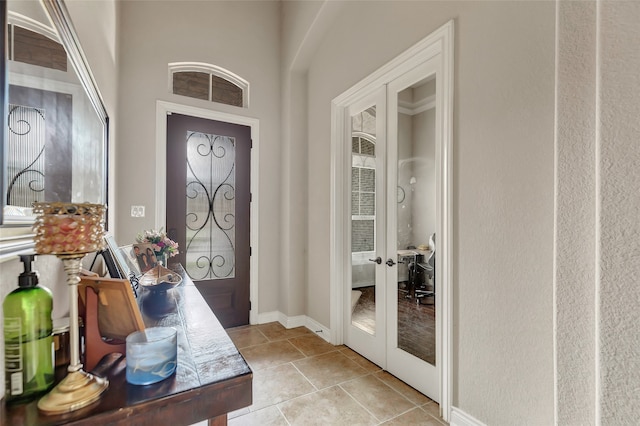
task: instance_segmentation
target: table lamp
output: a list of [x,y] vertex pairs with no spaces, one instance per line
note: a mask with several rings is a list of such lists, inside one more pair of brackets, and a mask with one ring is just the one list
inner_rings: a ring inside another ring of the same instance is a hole
[[67,374],[63,380],[37,402],[39,410],[45,414],[51,415],[68,413],[88,406],[99,400],[101,395],[108,387],[108,380],[83,371],[83,366],[80,362],[78,312],[78,284],[80,280],[81,260],[89,253],[102,249],[104,245],[104,220],[105,206],[97,204],[55,203],[34,203],[34,212],[37,216],[34,227],[35,235],[35,249],[38,254],[53,254],[62,260],[67,277],[66,281],[69,287],[70,345],[70,363]]

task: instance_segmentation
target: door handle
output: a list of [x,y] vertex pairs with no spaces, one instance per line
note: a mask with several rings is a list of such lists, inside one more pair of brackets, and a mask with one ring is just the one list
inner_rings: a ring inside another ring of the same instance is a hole
[[390,258],[386,261],[386,264],[390,267],[395,265],[396,263],[395,261]]
[[368,259],[369,261],[377,263],[378,265],[382,263],[382,261],[381,256],[380,258],[379,256],[374,259]]

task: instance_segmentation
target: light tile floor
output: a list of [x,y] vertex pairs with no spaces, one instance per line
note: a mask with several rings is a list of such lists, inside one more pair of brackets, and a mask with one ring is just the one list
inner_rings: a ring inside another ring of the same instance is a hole
[[249,364],[253,372],[253,405],[228,414],[229,426],[250,425],[426,425],[440,426],[446,424],[439,416],[439,405],[345,346],[333,346],[304,327],[287,329],[277,322],[253,326],[246,326],[226,330]]

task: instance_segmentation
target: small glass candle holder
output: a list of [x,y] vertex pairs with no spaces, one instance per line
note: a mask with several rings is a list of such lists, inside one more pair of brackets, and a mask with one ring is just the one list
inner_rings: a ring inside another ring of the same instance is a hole
[[144,330],[132,333],[126,338],[126,382],[136,385],[149,385],[164,380],[175,372],[177,364],[177,330],[171,327],[152,327]]

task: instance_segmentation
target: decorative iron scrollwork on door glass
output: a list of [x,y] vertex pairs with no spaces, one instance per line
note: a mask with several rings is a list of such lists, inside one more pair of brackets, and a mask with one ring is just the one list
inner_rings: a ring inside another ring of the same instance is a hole
[[187,135],[186,232],[186,271],[193,280],[227,279],[235,277],[235,138],[198,132],[188,131]]
[[16,206],[31,207],[34,202],[44,201],[45,177],[45,111],[42,109],[9,104],[8,120],[7,166],[8,182],[6,195],[6,204]]

